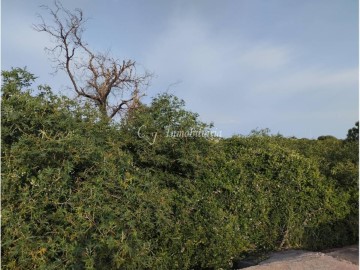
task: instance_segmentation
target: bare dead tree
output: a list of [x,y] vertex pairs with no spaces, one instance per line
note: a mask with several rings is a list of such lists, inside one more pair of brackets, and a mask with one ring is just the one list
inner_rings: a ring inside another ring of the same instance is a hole
[[48,24],[40,14],[39,17],[42,22],[32,27],[39,32],[44,32],[50,35],[55,45],[51,48],[45,48],[52,56],[52,60],[55,64],[55,71],[62,70],[66,72],[77,95],[91,100],[97,105],[102,115],[109,119],[113,118],[115,115],[123,113],[138,106],[140,98],[145,94],[140,92],[140,88],[148,85],[151,75],[147,72],[141,75],[136,74],[136,63],[132,60],[121,60],[111,57],[109,52],[104,53],[100,53],[92,51],[82,37],[86,20],[81,9],[77,9],[71,11],[63,7],[59,1],[54,1],[54,9],[47,6],[41,6],[51,14],[52,24]]

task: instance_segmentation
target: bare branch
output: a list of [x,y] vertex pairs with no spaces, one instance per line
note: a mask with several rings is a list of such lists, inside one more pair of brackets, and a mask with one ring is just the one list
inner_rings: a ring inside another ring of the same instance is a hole
[[148,72],[140,76],[136,74],[136,61],[128,60],[121,61],[115,58],[111,57],[109,52],[101,53],[96,53],[90,49],[82,37],[86,20],[84,18],[82,10],[76,8],[73,12],[63,7],[60,1],[55,1],[53,9],[46,6],[41,6],[52,16],[52,24],[46,23],[43,17],[39,14],[40,23],[32,27],[37,31],[47,33],[52,39],[54,43],[54,47],[45,49],[53,56],[52,60],[56,65],[56,70],[60,69],[66,72],[73,86],[75,92],[80,96],[91,100],[105,116],[111,119],[117,114],[133,108],[139,105],[139,100],[143,96],[138,88],[147,86],[151,76]]

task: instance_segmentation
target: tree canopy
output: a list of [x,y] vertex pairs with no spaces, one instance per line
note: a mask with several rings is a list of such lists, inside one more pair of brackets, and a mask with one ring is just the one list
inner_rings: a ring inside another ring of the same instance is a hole
[[359,121],[358,121],[355,123],[355,127],[352,128],[348,130],[347,136],[347,140],[352,141],[359,141]]

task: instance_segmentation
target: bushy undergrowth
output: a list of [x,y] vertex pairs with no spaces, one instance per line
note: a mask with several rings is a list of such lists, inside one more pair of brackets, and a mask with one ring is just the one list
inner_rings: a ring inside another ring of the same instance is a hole
[[318,249],[357,242],[358,235],[358,142],[333,139],[315,140],[302,140],[255,134],[245,137],[237,136],[227,139],[214,140],[198,137],[184,138],[167,136],[167,127],[177,130],[208,130],[210,126],[198,120],[198,115],[185,110],[182,101],[170,95],[160,95],[148,106],[144,105],[129,114],[121,124],[110,123],[101,118],[96,109],[87,104],[79,104],[64,97],[54,96],[48,87],[40,87],[36,95],[29,90],[34,77],[23,69],[3,72],[2,114],[2,266],[6,269],[209,269],[231,268],[232,260],[247,252],[285,248],[307,248]]

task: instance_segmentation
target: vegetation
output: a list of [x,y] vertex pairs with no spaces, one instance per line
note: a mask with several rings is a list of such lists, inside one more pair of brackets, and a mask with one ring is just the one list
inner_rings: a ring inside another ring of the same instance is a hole
[[349,141],[358,141],[359,139],[359,122],[358,120],[355,124],[355,127],[352,128],[348,130],[347,139]]
[[194,130],[207,132],[212,126],[199,121],[197,114],[185,110],[184,102],[171,95],[165,94],[155,97],[150,105],[140,104],[136,110],[129,110],[120,123],[105,121],[101,113],[92,103],[78,103],[63,96],[54,95],[48,86],[31,87],[36,77],[23,69],[3,70],[2,101],[2,266],[6,269],[229,269],[234,259],[251,252],[291,248],[321,249],[358,242],[358,142],[350,132],[347,140],[328,138],[313,140],[271,136],[265,131],[255,131],[248,136],[236,136],[225,139],[214,139],[197,136],[169,136],[168,130]]
[[75,11],[71,11],[62,6],[60,1],[54,0],[54,9],[47,6],[42,6],[49,14],[52,21],[51,23],[46,22],[40,14],[39,16],[41,23],[33,26],[36,31],[46,33],[54,44],[52,48],[46,48],[46,51],[52,56],[51,60],[55,63],[56,71],[61,70],[65,72],[69,78],[76,94],[96,105],[104,120],[109,120],[117,115],[125,114],[127,110],[138,107],[139,99],[143,96],[141,87],[148,85],[151,75],[147,72],[140,75],[136,73],[136,65],[135,61],[129,59],[125,60],[121,60],[111,56],[110,52],[97,52],[93,51],[83,37],[85,29],[86,20],[81,9],[75,9]]

